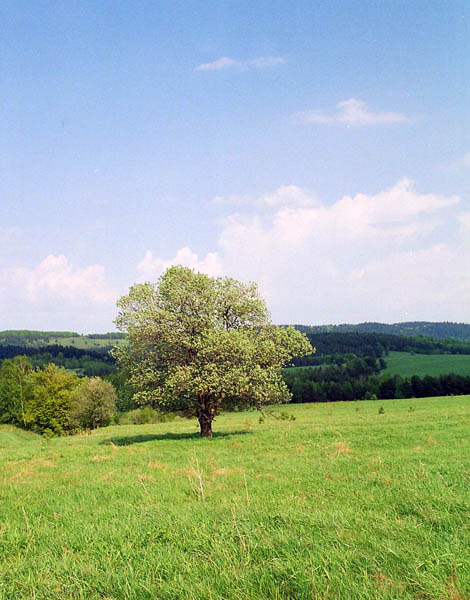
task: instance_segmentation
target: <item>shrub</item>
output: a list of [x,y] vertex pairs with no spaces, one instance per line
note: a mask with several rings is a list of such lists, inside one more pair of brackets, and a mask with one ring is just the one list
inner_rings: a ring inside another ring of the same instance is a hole
[[34,431],[50,436],[64,434],[70,427],[70,417],[72,405],[71,398],[72,391],[77,387],[79,381],[75,373],[67,373],[63,367],[59,368],[51,363],[42,370],[36,370],[31,375],[32,385],[25,412],[25,425]]
[[113,386],[108,382],[98,377],[87,379],[72,393],[70,422],[71,426],[86,429],[94,429],[98,427],[109,425],[116,408],[116,394]]

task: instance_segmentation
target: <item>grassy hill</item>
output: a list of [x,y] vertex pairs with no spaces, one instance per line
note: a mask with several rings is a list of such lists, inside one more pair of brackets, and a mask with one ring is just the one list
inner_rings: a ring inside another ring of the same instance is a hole
[[149,426],[121,426],[101,429],[87,436],[48,440],[0,426],[0,535],[0,599],[112,599],[118,600],[285,599],[462,599],[470,597],[470,531],[468,527],[470,460],[470,397],[398,401],[321,404],[281,407],[296,417],[295,421],[268,420],[259,424],[257,412],[224,414],[216,420],[214,440],[198,439],[196,422],[185,421]]
[[445,354],[437,355],[433,355],[413,354],[405,352],[395,352],[391,351],[385,358],[388,367],[382,372],[392,375],[399,375],[403,377],[409,377],[416,375],[422,377],[429,375],[434,377],[445,374],[454,373],[459,375],[470,376],[470,355],[449,355]]
[[90,350],[97,350],[110,347],[125,342],[125,334],[115,332],[104,334],[93,334],[83,335],[73,332],[69,332],[22,330],[6,330],[0,332],[0,346],[12,345],[13,346],[22,346],[26,348],[41,348],[45,346],[54,345]]

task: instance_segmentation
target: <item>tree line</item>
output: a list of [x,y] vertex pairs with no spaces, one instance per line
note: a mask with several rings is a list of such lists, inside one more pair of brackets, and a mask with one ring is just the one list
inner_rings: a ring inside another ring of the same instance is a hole
[[299,369],[284,369],[284,379],[292,395],[293,403],[363,400],[372,399],[417,398],[438,396],[470,394],[470,377],[451,373],[434,377],[428,375],[423,377],[415,376],[405,378],[398,375],[383,375],[379,373],[385,366],[385,360],[371,357],[353,359],[339,365],[330,365],[319,367],[306,367]]
[[443,339],[448,338],[452,338],[463,341],[470,341],[470,324],[465,323],[416,321],[412,322],[404,322],[392,324],[387,324],[375,322],[366,322],[358,324],[325,325],[317,326],[294,325],[296,328],[305,333],[322,333],[326,332],[337,333],[378,333],[409,336],[423,336]]
[[72,346],[64,346],[54,344],[40,347],[33,347],[13,345],[0,345],[0,361],[7,359],[13,358],[20,355],[27,356],[33,366],[42,368],[52,362],[58,366],[61,366],[82,376],[101,376],[109,375],[116,372],[115,360],[110,353],[111,347],[103,347],[92,350],[76,348]]

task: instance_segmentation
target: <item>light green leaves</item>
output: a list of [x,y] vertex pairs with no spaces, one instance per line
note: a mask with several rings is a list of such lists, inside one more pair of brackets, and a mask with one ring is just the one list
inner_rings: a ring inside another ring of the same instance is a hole
[[311,353],[312,349],[305,335],[291,328],[279,328],[271,324],[269,312],[254,283],[247,284],[228,278],[212,278],[184,267],[170,267],[155,284],[148,283],[132,286],[128,295],[121,298],[118,303],[120,311],[115,323],[119,328],[128,332],[129,344],[115,351],[118,361],[129,373],[139,401],[144,404],[149,403],[167,410],[184,410],[199,417],[204,413],[212,419],[218,409],[278,402],[287,398],[288,393],[281,379],[281,369],[292,357]]

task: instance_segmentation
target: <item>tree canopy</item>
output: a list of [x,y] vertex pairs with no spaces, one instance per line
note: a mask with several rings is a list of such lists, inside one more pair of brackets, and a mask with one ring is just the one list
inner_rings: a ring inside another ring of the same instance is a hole
[[308,354],[313,350],[306,336],[292,328],[284,328],[273,326],[265,302],[260,296],[256,284],[246,284],[230,278],[213,278],[184,267],[176,266],[168,269],[156,283],[135,284],[118,302],[119,313],[115,323],[120,330],[128,332],[128,344],[114,351],[119,363],[128,372],[139,403],[151,405],[167,411],[180,410],[199,419],[202,437],[212,437],[212,422],[219,409],[264,405],[289,400],[290,394],[282,379],[282,368],[292,357]]

